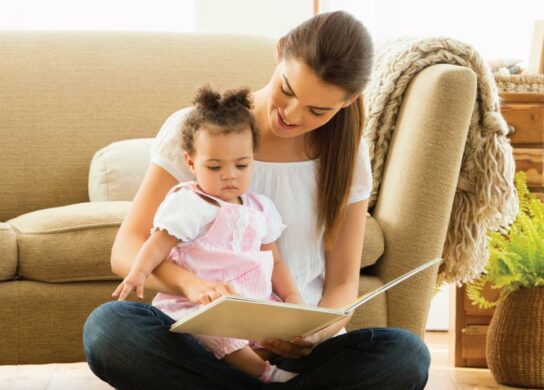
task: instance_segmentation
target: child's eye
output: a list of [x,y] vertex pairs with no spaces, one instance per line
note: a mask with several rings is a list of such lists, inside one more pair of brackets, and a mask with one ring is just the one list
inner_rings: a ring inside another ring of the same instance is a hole
[[215,171],[219,171],[221,167],[219,166],[208,166],[207,168],[210,170]]
[[248,166],[246,163],[245,165],[239,164],[241,165],[237,165],[235,166],[239,169],[244,169],[248,167]]

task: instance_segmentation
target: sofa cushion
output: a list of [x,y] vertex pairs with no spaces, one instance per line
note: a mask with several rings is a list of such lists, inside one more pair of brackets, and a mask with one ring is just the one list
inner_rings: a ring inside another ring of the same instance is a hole
[[384,237],[382,229],[376,219],[375,219],[369,214],[367,214],[365,231],[364,246],[361,261],[361,268],[363,268],[375,264],[384,252]]
[[111,249],[115,235],[128,209],[130,202],[120,201],[100,202],[82,203],[66,206],[41,210],[22,215],[6,222],[17,232],[18,251],[19,249],[18,274],[24,279],[52,282],[98,280],[113,280],[119,278],[111,272],[110,261]]
[[7,223],[0,223],[0,281],[14,279],[16,275],[17,263],[17,242],[15,233]]
[[[1,315],[0,330],[0,365],[59,363],[84,361],[85,357],[82,342],[82,330],[85,322],[91,311],[101,304],[113,299],[111,295],[119,281],[52,283],[19,280],[0,283],[0,311]],[[89,387],[64,382],[55,386],[32,386],[29,381],[26,386],[9,386],[2,377],[0,389],[35,389],[39,388],[76,389],[89,389]],[[143,302],[149,303],[155,294],[153,290],[145,289]],[[142,302],[132,294],[127,300]]]
[[[135,139],[115,142],[99,150],[93,157],[89,173],[89,200],[94,201],[107,201],[132,200],[145,174],[149,160],[149,149],[153,139]],[[384,237],[381,227],[375,219],[368,214],[365,234],[364,249],[361,261],[361,268],[374,264],[384,252]]]
[[121,141],[112,143],[96,152],[92,159],[89,171],[88,189],[90,201],[106,201],[133,200],[138,188],[144,177],[150,158],[150,149],[152,138],[147,139],[134,139]]
[[[387,310],[387,293],[382,293],[356,309],[349,323],[347,324],[346,329],[350,331],[362,328],[381,327],[386,327],[388,323]],[[360,296],[370,292],[384,285],[383,281],[378,276],[364,275],[360,276],[358,294]]]

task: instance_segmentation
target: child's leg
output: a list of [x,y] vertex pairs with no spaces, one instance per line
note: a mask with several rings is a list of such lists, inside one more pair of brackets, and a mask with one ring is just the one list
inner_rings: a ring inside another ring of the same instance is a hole
[[[296,376],[297,374],[280,369],[272,365],[267,360],[263,360],[250,346],[250,341],[246,340],[220,337],[211,336],[195,335],[198,340],[211,351],[212,351],[217,358],[223,360],[229,365],[252,377],[257,378],[264,382],[284,382]],[[251,345],[257,345],[253,342]]]
[[264,360],[253,350],[248,346],[224,356],[223,360],[228,364],[253,377],[265,382],[285,382],[297,375],[296,373],[285,371],[275,366]]
[[266,362],[258,355],[248,346],[247,346],[230,354],[224,356],[223,360],[228,364],[253,377],[258,378],[262,375],[266,367]]

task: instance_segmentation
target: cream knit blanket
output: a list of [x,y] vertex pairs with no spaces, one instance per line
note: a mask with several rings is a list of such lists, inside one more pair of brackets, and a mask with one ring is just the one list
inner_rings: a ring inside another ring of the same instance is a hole
[[378,197],[385,160],[404,92],[413,78],[426,67],[439,63],[454,64],[471,68],[477,74],[477,94],[463,157],[460,175],[443,252],[444,260],[440,267],[438,283],[447,282],[464,283],[475,279],[483,270],[488,258],[488,250],[486,240],[486,229],[501,230],[512,223],[518,211],[517,193],[513,183],[515,168],[511,147],[507,140],[508,127],[499,111],[499,98],[492,73],[476,50],[467,44],[448,38],[429,38],[423,39],[406,38],[385,43],[377,49],[372,78],[364,92],[367,123],[363,132],[369,148],[372,165],[374,187],[369,202],[369,208],[374,205]]

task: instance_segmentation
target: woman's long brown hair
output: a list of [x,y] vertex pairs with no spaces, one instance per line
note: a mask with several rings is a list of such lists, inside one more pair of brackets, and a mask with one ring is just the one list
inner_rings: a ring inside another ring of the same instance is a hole
[[[301,60],[325,82],[339,87],[346,91],[346,100],[361,93],[370,76],[373,57],[373,46],[371,37],[362,23],[348,13],[340,11],[318,15],[301,24],[279,40],[278,47],[283,58]],[[308,134],[307,140],[309,144],[317,148],[319,155],[317,212],[319,228],[324,227],[325,231],[324,236],[326,248],[330,248],[336,238],[339,228],[344,216],[353,179],[353,174],[363,130],[364,114],[362,98],[359,94],[354,103],[342,109],[326,124]]]

